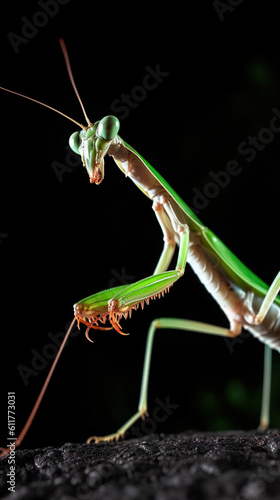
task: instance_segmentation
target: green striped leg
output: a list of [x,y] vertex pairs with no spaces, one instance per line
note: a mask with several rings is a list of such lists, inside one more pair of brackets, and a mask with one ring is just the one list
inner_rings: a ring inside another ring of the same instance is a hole
[[[232,337],[232,333],[230,329],[199,322],[188,320],[172,318],[159,318],[161,319],[154,320],[150,326],[148,334],[145,354],[141,388],[138,409],[138,417],[147,413],[147,406],[148,386],[151,358],[154,336],[157,329],[177,329],[187,331],[218,335],[228,337]],[[270,413],[271,372],[272,368],[272,349],[265,344],[264,357],[264,366],[263,379],[262,400],[260,422],[258,429],[264,431],[269,427]]]
[[280,272],[279,272],[272,283],[268,291],[256,316],[260,324],[262,322],[270,308],[276,297],[280,289]]
[[147,413],[147,406],[148,386],[150,367],[153,343],[155,332],[159,329],[174,329],[193,332],[197,332],[228,337],[232,337],[232,333],[230,329],[225,328],[205,323],[189,320],[173,318],[160,318],[153,321],[150,326],[148,333],[145,355],[139,402],[138,411],[138,416],[140,416]]
[[[265,344],[264,353],[264,368],[263,377],[262,400],[260,422],[258,429],[264,431],[268,429],[270,421],[270,403],[271,385],[272,363],[272,348]],[[264,319],[279,292],[280,286],[280,271],[276,276],[271,285],[268,291],[256,316],[256,318],[260,324]]]

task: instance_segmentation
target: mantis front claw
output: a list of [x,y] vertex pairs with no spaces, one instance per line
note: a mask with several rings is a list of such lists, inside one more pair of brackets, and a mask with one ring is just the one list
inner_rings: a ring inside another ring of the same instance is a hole
[[[145,303],[149,305],[149,300],[161,297],[166,293],[176,280],[180,278],[183,272],[179,266],[176,270],[156,274],[138,281],[130,285],[125,285],[102,291],[85,298],[74,305],[74,314],[77,321],[86,325],[87,327],[86,335],[89,340],[88,334],[90,329],[108,330],[113,327],[117,332],[123,335],[128,335],[122,331],[120,324],[121,317],[126,318],[131,315],[132,311],[137,309],[141,305],[142,309]],[[108,319],[112,327],[104,327],[99,323],[104,323]]]

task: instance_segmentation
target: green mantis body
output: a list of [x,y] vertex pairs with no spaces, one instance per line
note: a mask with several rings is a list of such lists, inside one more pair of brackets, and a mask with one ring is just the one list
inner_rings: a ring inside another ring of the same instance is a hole
[[[78,132],[74,132],[70,138],[70,145],[74,152],[81,155],[82,162],[90,176],[90,182],[98,185],[104,180],[104,160],[106,155],[111,156],[122,172],[150,199],[155,215],[162,230],[164,245],[153,275],[129,285],[123,285],[96,293],[74,304],[74,319],[64,339],[65,344],[75,320],[87,326],[86,337],[91,329],[107,329],[104,325],[107,319],[113,328],[123,335],[121,320],[126,318],[138,307],[148,304],[150,300],[164,295],[175,282],[184,275],[187,262],[223,311],[228,321],[228,327],[222,327],[185,319],[169,318],[157,318],[151,323],[148,333],[138,411],[116,432],[104,437],[91,436],[87,442],[94,441],[119,439],[138,418],[146,416],[149,373],[154,335],[157,330],[166,328],[231,337],[239,336],[243,327],[265,344],[265,359],[263,396],[260,427],[265,430],[269,423],[269,410],[271,366],[271,348],[280,352],[280,298],[277,294],[280,287],[280,272],[270,287],[249,270],[196,215],[158,172],[118,135],[119,123],[116,117],[108,116],[92,125],[84,112],[88,125]],[[31,424],[63,347],[61,346],[47,379],[30,416],[15,445],[19,445]],[[168,270],[177,245],[178,255],[175,269]],[[76,92],[67,54],[64,50],[68,71]]]
[[[107,290],[88,297],[75,304],[74,311],[76,319],[91,328],[99,328],[98,322],[108,318],[111,324],[118,332],[122,333],[119,321],[139,306],[149,302],[150,298],[161,297],[184,273],[187,261],[201,281],[223,310],[229,322],[228,328],[174,318],[162,318],[154,321],[149,329],[140,398],[138,412],[117,432],[104,438],[92,437],[95,441],[118,438],[141,416],[147,413],[147,390],[153,338],[156,330],[162,328],[172,328],[233,337],[239,335],[243,327],[266,344],[264,388],[261,427],[265,428],[268,424],[269,389],[270,381],[270,348],[280,351],[280,299],[277,295],[280,283],[279,273],[270,288],[253,273],[232,253],[212,231],[203,224],[159,173],[130,146],[117,135],[112,139],[108,140],[103,154],[100,145],[100,140],[106,140],[106,129],[118,131],[118,120],[114,117],[110,116],[93,125],[94,134],[74,133],[70,140],[70,144],[74,151],[81,154],[82,161],[89,174],[91,182],[100,183],[104,175],[104,154],[112,156],[119,168],[152,202],[152,207],[163,232],[164,247],[153,275],[130,285],[125,285]],[[177,244],[179,248],[176,269],[169,271],[168,269]],[[89,149],[93,153],[89,161],[86,153]],[[98,134],[101,128],[104,130],[102,139]]]

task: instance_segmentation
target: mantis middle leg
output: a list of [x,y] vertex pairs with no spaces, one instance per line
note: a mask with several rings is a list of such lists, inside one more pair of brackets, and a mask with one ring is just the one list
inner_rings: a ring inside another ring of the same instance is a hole
[[148,415],[147,406],[148,386],[152,351],[155,332],[159,329],[177,329],[194,332],[194,331],[225,336],[231,336],[230,330],[228,329],[199,322],[174,318],[159,318],[152,322],[149,328],[146,345],[142,378],[139,401],[138,410],[123,426],[114,433],[103,437],[93,436],[88,439],[87,442],[96,441],[94,442],[104,441],[117,440],[121,437],[123,437],[125,433],[140,417],[143,418]]
[[[222,336],[231,337],[232,333],[230,329],[225,328],[205,323],[183,319],[173,318],[161,318],[153,320],[149,328],[146,345],[140,393],[138,408],[137,412],[119,429],[114,433],[103,437],[93,436],[88,439],[87,442],[96,441],[94,442],[104,441],[117,440],[124,435],[127,430],[140,418],[145,418],[148,414],[148,388],[151,360],[154,337],[157,330],[162,329],[174,329],[192,332],[197,332]],[[267,428],[269,421],[269,396],[270,382],[271,360],[271,349],[265,346],[264,388],[264,392],[265,396],[262,401],[262,407],[260,424],[259,429],[264,430]]]

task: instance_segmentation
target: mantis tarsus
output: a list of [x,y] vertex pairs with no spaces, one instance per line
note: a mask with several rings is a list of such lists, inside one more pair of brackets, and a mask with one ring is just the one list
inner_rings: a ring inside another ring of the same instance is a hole
[[[280,298],[277,294],[280,288],[280,272],[276,277],[271,286],[267,285],[245,266],[222,242],[209,228],[205,227],[195,214],[157,171],[130,146],[118,136],[119,122],[115,116],[107,116],[92,124],[87,116],[75,85],[64,41],[60,40],[71,81],[80,103],[88,126],[82,125],[57,110],[39,102],[76,123],[82,130],[71,135],[69,143],[74,152],[81,155],[82,162],[88,173],[91,183],[100,184],[104,178],[104,159],[107,154],[112,157],[120,169],[152,202],[152,207],[163,234],[164,246],[153,275],[129,285],[122,285],[96,293],[74,304],[74,317],[31,414],[15,444],[19,445],[29,429],[61,353],[75,321],[86,325],[86,336],[90,340],[89,333],[90,329],[113,329],[124,335],[119,321],[131,315],[132,310],[149,303],[150,300],[164,295],[175,282],[184,275],[186,264],[190,265],[208,291],[212,295],[227,317],[229,324],[228,328],[184,319],[162,317],[151,322],[148,333],[138,411],[115,433],[103,437],[91,436],[87,442],[118,440],[137,419],[147,415],[147,400],[149,373],[154,335],[158,329],[178,329],[188,332],[197,332],[232,337],[239,335],[243,327],[265,344],[263,394],[260,424],[260,429],[266,429],[269,423],[270,386],[271,372],[271,350],[275,349],[280,353]],[[177,244],[179,248],[176,266],[174,270],[168,270]],[[2,455],[9,453],[9,448],[2,451]],[[1,89],[25,97],[12,91],[1,87]],[[110,322],[110,327],[105,326],[106,320]]]

